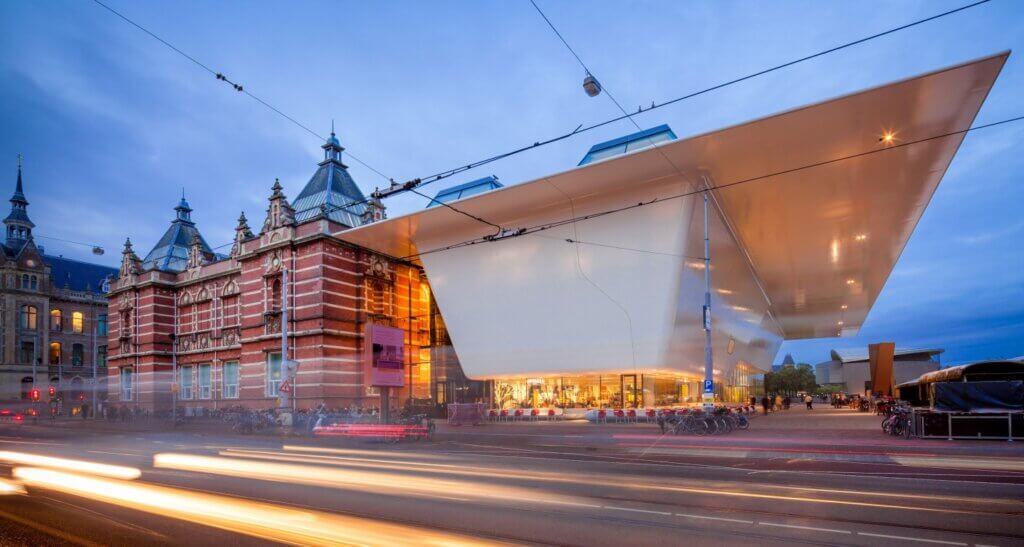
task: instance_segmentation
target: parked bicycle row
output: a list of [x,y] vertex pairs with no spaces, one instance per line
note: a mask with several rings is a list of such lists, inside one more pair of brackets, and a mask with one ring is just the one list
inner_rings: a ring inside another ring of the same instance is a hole
[[743,406],[738,408],[718,407],[709,412],[699,409],[688,409],[659,411],[656,421],[663,434],[672,434],[676,435],[689,434],[701,436],[725,434],[737,430],[745,430],[749,428],[750,420],[758,415],[756,409],[750,406]]

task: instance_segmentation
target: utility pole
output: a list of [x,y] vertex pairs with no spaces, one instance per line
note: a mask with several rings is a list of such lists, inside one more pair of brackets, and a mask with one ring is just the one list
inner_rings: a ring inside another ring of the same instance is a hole
[[96,308],[95,302],[93,302],[91,308],[92,336],[92,382],[91,407],[92,417],[95,418],[97,410],[97,393],[98,371],[98,365],[97,361],[98,355],[98,349],[97,345],[98,339],[98,326]]
[[[176,355],[177,351],[177,339],[176,332],[172,332],[170,336],[172,346],[171,350],[172,368],[172,380],[171,384],[172,406],[172,427],[176,422],[176,409],[178,386],[177,360]],[[177,323],[175,319],[175,331],[177,328]]]
[[705,290],[703,312],[704,344],[704,374],[703,405],[708,411],[714,407],[714,388],[711,319],[710,268],[709,218],[708,188],[705,180],[705,191],[703,195],[704,219],[704,272]]
[[[281,291],[281,365],[282,384],[289,380],[288,351],[288,272],[287,268],[282,268]],[[286,409],[290,407],[290,398],[288,392],[279,390],[278,393],[281,408]]]

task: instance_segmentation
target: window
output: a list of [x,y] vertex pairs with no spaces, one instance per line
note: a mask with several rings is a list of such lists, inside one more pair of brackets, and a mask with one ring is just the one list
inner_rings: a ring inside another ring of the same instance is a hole
[[37,290],[38,288],[38,281],[37,276],[31,276],[31,290]]
[[84,332],[84,313],[76,311],[72,313],[72,331],[75,333],[80,333]]
[[133,378],[134,372],[132,368],[122,368],[120,371],[121,401],[132,401],[133,389]]
[[27,274],[23,274],[21,279],[21,283],[20,288],[24,289],[28,289],[29,287],[29,275]]
[[33,341],[22,341],[20,351],[20,362],[24,364],[30,364],[34,363],[36,358],[35,353],[35,345]]
[[62,347],[61,343],[57,342],[50,343],[49,358],[49,364],[53,365],[57,365],[61,363],[62,357]]
[[72,348],[72,366],[82,366],[84,358],[84,348],[83,344],[75,343]]
[[28,401],[31,397],[31,390],[33,386],[34,382],[32,376],[28,376],[21,379],[21,398]]
[[97,335],[106,337],[108,333],[107,314],[97,314]]
[[100,345],[97,349],[97,366],[106,368],[107,364],[107,345]]
[[266,393],[268,397],[277,397],[282,379],[282,365],[280,353],[272,353],[267,355],[266,380]]
[[230,399],[238,398],[239,394],[239,365],[237,361],[225,362],[223,366],[223,397]]
[[211,365],[207,364],[199,365],[198,373],[199,377],[199,399],[211,399]]
[[274,310],[280,310],[282,299],[281,279],[274,279],[271,287],[270,296],[271,300],[269,309]]
[[32,305],[23,305],[21,308],[21,328],[25,330],[36,330],[37,326],[37,308]]
[[193,366],[184,366],[180,368],[180,398],[184,400],[191,400],[193,397]]
[[50,311],[50,327],[51,331],[58,332],[62,330],[62,313],[60,309],[54,309]]

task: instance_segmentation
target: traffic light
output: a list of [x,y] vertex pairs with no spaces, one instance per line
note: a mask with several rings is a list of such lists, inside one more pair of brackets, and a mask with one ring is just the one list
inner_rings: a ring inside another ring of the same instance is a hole
[[40,390],[36,388],[33,388],[30,392],[30,396],[31,400],[36,401],[40,400]]
[[56,394],[56,388],[52,385],[48,387],[48,394],[50,397],[54,397]]

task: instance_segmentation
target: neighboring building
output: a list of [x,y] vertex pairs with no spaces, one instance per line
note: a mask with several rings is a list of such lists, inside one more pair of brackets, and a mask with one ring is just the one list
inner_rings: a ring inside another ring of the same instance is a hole
[[792,367],[796,366],[796,363],[791,354],[786,354],[784,358],[782,363],[771,366],[771,372],[778,372],[782,370],[782,368],[787,367],[787,366]]
[[[22,168],[19,161],[17,180],[9,214],[4,220],[6,237],[2,245],[4,259],[0,281],[2,334],[0,338],[2,361],[0,368],[0,400],[27,400],[33,386],[41,390],[41,400],[49,401],[48,388],[52,385],[63,402],[62,410],[67,413],[91,399],[94,368],[98,379],[105,379],[107,374],[107,302],[105,292],[108,282],[118,271],[113,268],[45,254],[43,248],[36,245],[33,236],[34,223],[28,217],[28,205],[23,186]],[[98,395],[101,400],[105,394],[105,383],[100,381]]]
[[[870,359],[867,354],[845,350],[832,350],[830,360],[815,365],[816,382],[820,385],[831,385],[839,387],[842,392],[852,394],[864,394],[868,390],[866,386],[871,379]],[[896,349],[893,358],[893,379],[895,385],[911,381],[926,373],[940,370],[940,356],[944,349]]]
[[[208,245],[192,218],[192,210],[183,197],[168,230],[143,259],[138,258],[130,241],[125,244],[120,270],[110,292],[110,398],[117,403],[163,411],[170,408],[172,384],[177,384],[179,407],[191,409],[242,405],[254,408],[276,408],[283,378],[281,349],[282,291],[287,290],[288,306],[289,358],[300,363],[291,393],[299,408],[315,407],[322,402],[332,407],[378,407],[378,389],[370,386],[364,370],[363,335],[368,323],[397,327],[404,332],[406,384],[391,400],[393,406],[450,399],[467,384],[460,372],[453,351],[440,355],[441,370],[432,366],[435,339],[448,337],[441,322],[434,323],[436,308],[421,268],[398,258],[389,258],[336,239],[336,233],[384,218],[383,208],[378,201],[366,199],[342,163],[342,147],[333,133],[323,148],[326,157],[292,204],[277,180],[271,189],[266,215],[258,232],[252,231],[244,214],[239,218],[231,251],[221,255]],[[178,378],[172,379],[172,356],[177,358]],[[282,286],[283,269],[288,269],[287,287]]]

